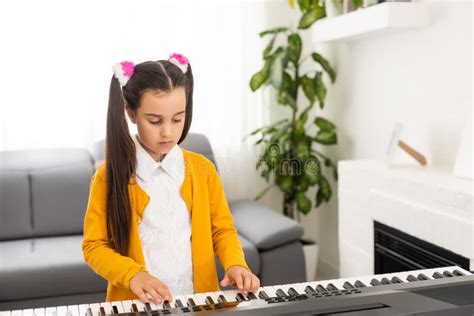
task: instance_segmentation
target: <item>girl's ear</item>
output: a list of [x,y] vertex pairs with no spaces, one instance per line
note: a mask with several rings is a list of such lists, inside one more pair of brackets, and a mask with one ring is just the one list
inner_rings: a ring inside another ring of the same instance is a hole
[[136,124],[136,112],[134,112],[127,104],[125,107],[127,114],[129,118],[132,122],[132,123]]

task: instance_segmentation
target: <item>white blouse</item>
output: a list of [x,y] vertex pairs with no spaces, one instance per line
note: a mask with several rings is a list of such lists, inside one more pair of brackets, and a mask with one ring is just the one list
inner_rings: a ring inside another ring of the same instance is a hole
[[183,152],[177,144],[169,151],[161,162],[156,162],[146,151],[137,140],[137,134],[133,138],[136,146],[137,160],[137,181],[139,185],[149,196],[150,200],[144,211],[143,219],[139,224],[139,232],[146,266],[149,273],[164,283],[174,296],[194,293],[193,273],[191,243],[191,219],[186,205],[180,193],[181,186],[184,180],[185,170]]

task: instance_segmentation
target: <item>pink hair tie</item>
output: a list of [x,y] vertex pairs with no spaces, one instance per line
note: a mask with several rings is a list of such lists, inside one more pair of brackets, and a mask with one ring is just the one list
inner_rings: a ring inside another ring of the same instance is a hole
[[126,85],[129,79],[133,76],[134,72],[135,65],[133,62],[129,61],[123,61],[119,63],[118,63],[113,66],[113,71],[115,76],[119,81],[122,87]]
[[168,61],[174,64],[181,69],[184,74],[186,73],[188,68],[189,62],[187,58],[184,55],[176,53],[170,54]]

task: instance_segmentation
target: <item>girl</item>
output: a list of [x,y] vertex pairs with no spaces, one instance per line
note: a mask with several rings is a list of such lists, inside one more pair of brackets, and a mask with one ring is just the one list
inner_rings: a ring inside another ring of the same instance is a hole
[[[202,155],[188,151],[178,146],[185,138],[189,130],[192,117],[193,75],[187,58],[179,54],[172,54],[168,60],[150,61],[136,65],[125,61],[115,66],[110,88],[107,121],[105,162],[97,169],[91,181],[90,194],[84,224],[83,254],[86,262],[96,273],[108,280],[107,301],[129,300],[137,297],[146,304],[151,299],[156,303],[172,300],[172,295],[219,291],[214,253],[226,271],[220,286],[236,285],[243,293],[256,292],[261,282],[248,268],[224,193],[221,181],[213,164]],[[137,127],[138,135],[130,135],[125,113]]]

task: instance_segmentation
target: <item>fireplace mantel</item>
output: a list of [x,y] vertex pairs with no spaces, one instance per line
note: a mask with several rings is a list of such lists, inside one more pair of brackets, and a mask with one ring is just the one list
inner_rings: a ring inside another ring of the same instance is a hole
[[374,255],[373,222],[377,221],[470,259],[470,269],[474,270],[474,204],[473,181],[457,177],[448,172],[414,165],[388,166],[384,161],[354,160],[352,161],[340,161],[338,166],[339,176],[339,233],[340,277],[348,277],[358,275],[370,275],[374,273]]

